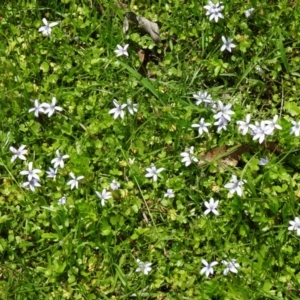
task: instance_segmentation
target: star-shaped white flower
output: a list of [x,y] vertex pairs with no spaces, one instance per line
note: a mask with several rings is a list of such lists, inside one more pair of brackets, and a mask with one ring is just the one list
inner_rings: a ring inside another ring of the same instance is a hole
[[266,124],[265,125],[265,121],[261,121],[261,123],[259,124],[256,123],[255,125],[251,124],[249,126],[252,130],[251,134],[253,135],[253,140],[258,140],[260,144],[266,139],[266,137],[270,132]]
[[196,105],[198,105],[202,103],[202,102],[206,103],[210,103],[212,102],[212,98],[211,95],[206,92],[201,92],[201,91],[194,94],[193,93],[193,97],[196,99]]
[[218,119],[223,118],[227,120],[228,121],[232,120],[231,119],[230,115],[234,114],[235,113],[231,110],[229,109],[233,106],[230,104],[224,105],[222,101],[219,100],[218,103],[217,112],[213,117],[218,120]]
[[253,8],[251,8],[245,11],[245,15],[248,19],[249,18],[255,9]]
[[49,117],[53,115],[55,111],[60,111],[64,110],[59,106],[56,106],[56,97],[53,97],[52,99],[52,103],[50,104],[47,103],[43,103],[43,107],[45,108],[44,111],[45,114],[48,114],[48,118]]
[[292,120],[291,122],[293,126],[292,127],[290,131],[290,134],[294,134],[297,138],[300,134],[300,121],[298,122]]
[[236,47],[237,46],[232,43],[233,39],[229,38],[227,41],[226,39],[223,35],[222,37],[223,45],[222,44],[221,51],[224,51],[225,49],[229,51],[230,53],[231,51],[231,49]]
[[206,215],[210,213],[211,212],[216,215],[218,216],[219,214],[220,213],[216,210],[218,206],[219,202],[219,200],[215,201],[214,201],[213,197],[212,199],[211,197],[209,202],[205,201],[204,203],[207,209],[204,211],[204,215]]
[[127,107],[128,111],[131,115],[135,115],[133,114],[135,113],[139,110],[137,110],[138,104],[132,103],[133,102],[129,99],[127,99]]
[[38,31],[41,32],[42,32],[42,34],[46,36],[50,36],[52,29],[50,28],[55,26],[60,22],[54,22],[48,23],[48,22],[45,17],[44,19],[43,17],[42,21],[44,24],[44,26],[41,26]]
[[22,175],[26,175],[28,176],[28,180],[29,182],[34,178],[39,181],[40,177],[39,179],[38,173],[43,172],[39,169],[33,169],[33,164],[34,163],[30,162],[28,164],[28,170],[21,171],[20,174]]
[[148,262],[143,262],[139,259],[136,259],[137,265],[138,263],[138,269],[137,267],[136,272],[141,272],[145,275],[149,275],[148,274],[152,269],[151,267],[152,263]]
[[237,193],[237,195],[242,196],[242,187],[246,181],[247,180],[238,180],[236,175],[232,175],[231,182],[227,183],[224,187],[228,189],[229,189],[229,193],[232,194]]
[[207,10],[206,15],[210,15],[209,20],[215,19],[215,23],[216,21],[217,23],[219,18],[224,18],[224,17],[221,13],[222,9],[223,11],[224,6],[221,5],[222,2],[219,2],[215,3],[211,1],[209,1],[209,4],[203,7]]
[[39,104],[38,100],[36,100],[38,99],[34,100],[34,108],[31,108],[27,111],[30,112],[34,112],[34,115],[37,117],[39,117],[39,113],[44,113],[44,107],[43,109],[44,103]]
[[165,169],[163,168],[161,168],[157,169],[152,163],[151,167],[145,169],[148,173],[144,176],[148,178],[152,177],[154,182],[158,181],[157,180],[157,175]]
[[248,114],[246,116],[246,121],[237,121],[236,123],[239,125],[238,130],[241,131],[242,135],[246,135],[250,127],[249,128],[251,117],[251,116],[252,115]]
[[181,153],[180,156],[182,156],[182,160],[181,161],[185,163],[185,166],[189,166],[192,162],[198,162],[198,159],[193,155],[194,153],[194,146],[190,146],[192,147],[186,149],[186,151]]
[[277,125],[278,115],[275,115],[272,121],[266,120],[264,121],[266,134],[270,135],[273,134],[273,133],[275,129],[282,130],[282,128],[278,123]]
[[233,259],[229,261],[227,261],[223,260],[222,262],[225,266],[225,268],[223,272],[223,274],[226,276],[229,272],[236,273],[234,274],[238,273],[238,268],[241,266],[235,261],[237,260]]
[[101,193],[97,191],[96,192],[97,196],[99,197],[101,201],[101,205],[104,206],[106,201],[107,200],[111,198],[111,192],[107,192],[106,189],[103,189]]
[[27,150],[25,148],[26,146],[24,145],[22,145],[17,149],[11,146],[10,148],[9,148],[12,153],[13,151],[13,155],[11,159],[11,162],[14,162],[15,159],[18,158],[22,160],[26,160],[26,159],[25,155],[27,154]]
[[57,204],[59,205],[63,205],[66,204],[66,197],[64,196],[59,199]]
[[29,187],[31,191],[35,191],[35,187],[39,187],[41,186],[40,183],[39,179],[33,178],[30,179],[32,180],[27,180],[29,181],[23,183],[22,186],[23,187],[29,186]]
[[218,133],[222,130],[226,131],[227,130],[228,120],[226,119],[222,116],[214,123],[214,125],[219,127],[217,129],[217,133]]
[[75,186],[77,190],[78,188],[78,183],[80,179],[81,181],[84,177],[85,176],[81,176],[75,177],[75,176],[73,172],[69,172],[71,173],[68,175],[70,175],[72,179],[66,183],[68,184],[66,185],[70,185],[71,187],[71,191]]
[[175,193],[174,193],[173,189],[167,189],[167,191],[164,195],[164,197],[169,198],[170,198],[170,199],[175,197]]
[[56,150],[56,158],[52,159],[51,162],[53,165],[54,163],[54,168],[56,168],[60,166],[62,169],[64,166],[64,159],[70,158],[69,157],[69,155],[60,155],[60,154],[59,150]]
[[117,45],[117,49],[113,51],[115,52],[117,57],[124,55],[128,57],[128,54],[127,49],[129,45],[130,44],[126,44],[123,48],[121,45]]
[[202,135],[204,131],[205,132],[208,133],[208,129],[207,127],[212,125],[209,123],[205,123],[205,119],[203,118],[201,118],[198,124],[192,124],[192,126],[190,127],[197,128],[198,128],[198,131],[199,135]]
[[259,165],[264,166],[269,162],[269,161],[268,157],[264,157],[266,158],[260,158],[259,163]]
[[289,221],[289,222],[291,226],[287,227],[289,228],[287,229],[291,231],[294,230],[296,231],[298,236],[300,236],[300,222],[299,217],[295,217],[294,221]]
[[113,180],[110,184],[110,189],[113,190],[118,190],[120,188],[120,184],[115,180]]
[[115,99],[114,98],[113,102],[115,106],[115,108],[111,109],[109,112],[109,114],[114,114],[114,119],[118,118],[119,116],[123,119],[125,114],[124,110],[127,105],[128,104],[119,104],[117,100]]
[[54,169],[52,168],[50,166],[48,171],[46,171],[47,174],[47,178],[51,178],[55,179],[57,174],[57,168]]
[[209,278],[209,275],[214,273],[213,267],[219,263],[216,261],[212,261],[214,262],[209,263],[205,260],[203,258],[202,263],[205,267],[202,268],[200,272],[200,274],[204,274],[205,273],[207,278],[208,276]]

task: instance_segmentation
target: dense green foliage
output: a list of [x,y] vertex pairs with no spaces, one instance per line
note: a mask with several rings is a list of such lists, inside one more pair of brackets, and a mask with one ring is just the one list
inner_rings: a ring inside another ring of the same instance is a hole
[[[290,134],[291,120],[300,120],[299,96],[300,86],[300,11],[296,1],[224,1],[224,19],[210,22],[204,7],[208,2],[192,0],[129,1],[117,6],[113,0],[66,0],[32,1],[18,0],[0,4],[0,94],[0,144],[0,299],[169,299],[300,299],[299,237],[295,231],[288,231],[289,222],[299,215],[300,179],[299,137]],[[207,91],[217,100],[232,104],[233,115],[226,131],[217,132],[213,124],[209,129],[210,133],[198,136],[198,131],[191,127],[203,117],[210,123],[215,122],[212,112],[203,105],[196,106],[192,95],[199,91]],[[253,121],[272,120],[274,115],[280,115],[279,122],[282,128],[260,145],[250,134],[243,136],[237,129],[236,121],[245,119],[246,114],[251,114]],[[126,35],[122,34],[123,16],[126,11],[132,11],[160,24],[161,42],[157,44],[136,25],[132,25]],[[64,110],[49,117],[42,114],[37,118],[27,111],[34,106],[34,100],[50,103],[53,96]],[[41,169],[41,186],[34,191],[21,187],[26,178],[19,173],[27,168],[28,162],[33,162],[34,168]],[[127,112],[123,120],[108,113],[114,107],[113,98],[124,104],[129,99],[138,104],[138,112],[132,115]],[[195,146],[195,157],[210,153],[213,159],[200,165],[193,163],[186,168],[179,155],[191,146]],[[69,155],[64,168],[59,168],[56,179],[47,178],[46,174],[57,149],[63,154]],[[232,174],[247,181],[243,187],[243,196],[230,195],[224,185],[230,181]],[[121,184],[120,190],[112,191],[112,196],[103,207],[94,191],[110,190],[109,185],[115,179]],[[236,259],[240,266],[237,274],[224,275],[221,260]],[[16,147],[27,146],[27,162],[17,159],[11,163],[11,146]],[[218,209],[220,215],[204,215],[205,204],[211,197],[220,201]],[[210,278],[200,273],[203,260],[219,262]],[[59,21],[48,38],[39,32],[44,17],[50,22]],[[163,169],[156,183],[145,177],[146,171],[152,164]],[[149,275],[136,272],[136,259],[153,263]],[[84,176],[77,189],[69,189],[70,172]],[[221,51],[222,37],[231,38],[236,46],[231,52]],[[115,57],[116,46],[129,43],[128,56]],[[169,199],[164,196],[167,189],[173,189],[176,197]],[[267,166],[258,165],[261,157],[269,157]],[[252,6],[256,10],[246,19],[244,12]],[[220,148],[219,156],[211,154],[215,146]],[[67,200],[65,205],[57,205],[63,195]],[[242,149],[239,155],[234,154],[236,149]],[[223,159],[229,156],[232,164]]]

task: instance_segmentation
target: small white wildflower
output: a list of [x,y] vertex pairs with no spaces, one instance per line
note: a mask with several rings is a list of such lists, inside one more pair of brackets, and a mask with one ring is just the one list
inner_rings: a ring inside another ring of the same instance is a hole
[[211,95],[206,92],[201,92],[201,91],[194,94],[193,95],[193,96],[196,100],[196,105],[200,105],[202,102],[206,103],[210,103],[212,102],[212,98]]
[[225,49],[229,51],[230,52],[231,52],[231,48],[235,48],[237,46],[232,43],[233,39],[229,38],[231,39],[225,40],[227,39],[223,36],[222,35],[223,46],[222,44],[221,51],[224,51]]
[[256,9],[253,8],[251,8],[245,11],[245,15],[248,19],[254,11]]
[[43,107],[45,108],[44,111],[45,114],[48,114],[48,118],[49,117],[53,115],[55,111],[61,111],[63,110],[62,107],[58,106],[56,106],[56,97],[53,97],[52,100],[51,104],[45,103],[43,103]]
[[26,146],[24,145],[22,145],[17,149],[11,146],[10,148],[9,148],[12,153],[13,151],[13,155],[11,159],[11,162],[14,162],[15,159],[18,158],[22,160],[26,160],[26,159],[25,155],[27,154],[27,150],[25,148]]
[[50,36],[52,30],[51,27],[55,26],[60,22],[54,22],[48,23],[48,22],[45,17],[44,19],[43,17],[42,21],[44,24],[44,26],[41,26],[38,31],[38,32],[42,32],[42,34],[46,36]]
[[264,157],[266,158],[260,158],[259,163],[259,165],[264,166],[269,162],[268,157]]
[[193,146],[189,148],[186,151],[181,153],[181,154],[179,155],[183,157],[181,161],[185,163],[185,166],[189,166],[193,161],[196,162],[198,162],[198,159],[193,155],[194,153],[194,148]]
[[111,198],[111,192],[107,192],[106,189],[103,189],[101,193],[97,191],[96,192],[97,196],[99,197],[101,201],[101,205],[104,206],[106,201],[107,200]]
[[249,128],[251,117],[251,115],[249,114],[246,115],[246,120],[244,121],[237,121],[236,123],[239,125],[238,130],[241,131],[242,135],[246,135],[250,127]]
[[114,98],[113,102],[115,106],[115,108],[111,109],[109,112],[109,114],[114,114],[114,119],[118,118],[119,116],[123,119],[125,114],[124,110],[127,105],[128,104],[119,104],[117,100],[115,99]]
[[233,259],[229,261],[227,261],[223,260],[222,262],[225,266],[225,268],[223,272],[223,274],[226,276],[229,272],[236,273],[234,274],[238,273],[238,268],[241,266],[235,261],[237,260]]
[[52,159],[51,162],[53,165],[54,163],[54,168],[56,168],[60,166],[62,169],[64,166],[64,159],[70,158],[69,157],[69,155],[60,155],[60,154],[59,150],[56,150],[56,158]]
[[48,171],[46,171],[47,174],[47,178],[51,178],[55,179],[57,174],[57,168],[54,169],[52,168],[50,166]]
[[224,187],[228,189],[229,189],[229,193],[232,194],[237,193],[237,195],[242,196],[242,187],[246,181],[247,180],[238,180],[236,175],[232,175],[231,182],[227,183]]
[[224,105],[222,101],[219,100],[218,103],[217,111],[215,115],[214,116],[213,115],[214,119],[218,119],[222,118],[222,117],[228,121],[232,120],[231,119],[230,115],[234,114],[235,113],[231,110],[229,109],[233,106],[230,104]]
[[81,176],[75,177],[75,176],[73,172],[69,172],[71,173],[69,174],[72,179],[66,183],[68,184],[66,185],[70,185],[71,186],[71,190],[74,189],[75,186],[77,190],[78,188],[78,183],[80,179],[81,181],[84,177],[85,176]]
[[62,205],[66,204],[66,197],[65,196],[61,197],[58,201],[58,205]]
[[133,115],[134,115],[134,112],[135,114],[138,110],[137,111],[138,104],[132,103],[133,102],[129,99],[127,99],[127,108],[130,114]]
[[217,133],[218,133],[222,130],[226,131],[227,130],[228,120],[226,119],[222,116],[214,123],[214,125],[219,127],[217,129]]
[[207,10],[206,15],[210,16],[209,18],[210,22],[213,18],[216,21],[214,22],[218,22],[219,18],[224,18],[223,14],[221,12],[224,8],[224,6],[220,4],[222,3],[221,1],[216,3],[209,1],[209,4],[203,7]]
[[141,260],[137,259],[136,258],[137,265],[138,263],[138,269],[137,267],[136,272],[141,272],[145,275],[149,275],[148,274],[152,269],[151,267],[152,263],[148,262],[142,262]]
[[164,197],[169,198],[174,198],[175,197],[175,193],[174,193],[173,189],[167,189],[167,191],[164,195]]
[[289,222],[291,226],[287,227],[289,228],[287,229],[291,231],[294,230],[296,231],[298,236],[300,236],[300,222],[299,217],[295,217],[294,221],[289,221]]
[[34,163],[30,162],[28,164],[28,170],[21,171],[20,174],[22,175],[26,175],[28,176],[28,180],[29,182],[34,178],[39,181],[39,177],[38,173],[43,172],[39,169],[33,169],[33,164]]
[[120,184],[115,180],[113,180],[110,184],[111,191],[112,190],[118,190],[120,188]]
[[266,134],[270,135],[273,134],[273,133],[275,129],[282,130],[282,128],[278,123],[277,125],[278,115],[275,115],[272,121],[266,120],[264,121]]
[[294,134],[297,138],[300,134],[300,121],[298,122],[292,120],[291,122],[293,126],[292,127],[290,131],[290,134]]
[[148,173],[144,176],[148,178],[152,177],[154,182],[158,181],[157,180],[157,175],[165,169],[163,168],[161,168],[157,169],[152,163],[151,167],[145,169]]
[[115,52],[117,57],[124,55],[128,57],[128,54],[127,49],[129,45],[130,44],[127,44],[123,47],[119,45],[117,45],[117,49],[113,51]]
[[205,267],[202,268],[200,272],[200,274],[204,274],[205,273],[207,278],[208,276],[209,278],[209,275],[214,273],[213,267],[219,263],[216,261],[212,261],[214,262],[209,263],[205,260],[203,258],[202,263]]
[[204,215],[206,215],[210,213],[211,212],[216,215],[218,216],[219,214],[220,213],[216,210],[218,206],[219,202],[218,200],[216,201],[215,202],[213,198],[210,198],[209,202],[205,201],[204,203],[207,209],[204,211]]
[[29,186],[29,187],[31,191],[35,191],[35,187],[39,187],[41,186],[40,184],[40,180],[35,178],[31,178],[31,180],[27,180],[29,181],[23,183],[22,186],[23,187]]
[[209,123],[205,123],[205,119],[203,118],[201,118],[198,124],[192,124],[192,126],[190,127],[197,128],[198,128],[199,135],[202,135],[204,131],[205,132],[208,133],[208,131],[207,127],[212,125]]
[[38,100],[36,100],[38,99],[34,100],[34,108],[31,108],[27,111],[30,112],[34,112],[34,115],[37,117],[39,117],[39,113],[44,113],[43,103],[39,104]]

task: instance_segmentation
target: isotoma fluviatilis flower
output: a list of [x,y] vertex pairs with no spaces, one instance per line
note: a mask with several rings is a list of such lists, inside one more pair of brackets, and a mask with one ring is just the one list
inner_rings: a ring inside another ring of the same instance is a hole
[[125,114],[124,110],[127,105],[128,104],[119,104],[117,100],[115,98],[113,101],[115,108],[111,109],[109,112],[109,114],[114,114],[114,119],[115,119],[119,117],[123,119],[125,115]]
[[124,55],[128,57],[128,54],[127,49],[129,45],[130,44],[126,44],[123,48],[121,45],[117,45],[117,49],[113,51],[115,52],[117,57]]
[[106,191],[106,189],[103,189],[101,193],[97,191],[96,190],[96,195],[100,198],[101,202],[101,205],[104,206],[106,201],[107,200],[111,198],[111,192]]
[[299,217],[295,217],[294,221],[289,221],[290,227],[289,225],[288,230],[292,231],[294,230],[296,231],[298,236],[300,236],[300,222]]
[[147,173],[148,172],[145,176],[145,177],[150,178],[152,177],[153,181],[156,182],[158,177],[157,177],[159,173],[163,171],[164,169],[165,168],[161,168],[157,169],[152,163],[151,167],[147,168],[146,169]]
[[148,274],[152,269],[151,267],[152,263],[148,262],[143,262],[139,259],[136,259],[137,265],[138,263],[138,269],[137,267],[136,272],[141,272],[145,275],[149,275]]
[[246,181],[247,180],[238,180],[236,175],[232,175],[231,182],[227,183],[224,187],[228,189],[229,189],[229,193],[232,194],[236,193],[237,195],[242,196],[242,187]]
[[66,185],[70,185],[71,189],[71,190],[75,188],[78,189],[78,183],[80,179],[81,181],[84,177],[85,176],[80,176],[76,177],[73,172],[69,172],[71,173],[69,174],[72,179],[66,183],[68,184]]
[[229,261],[227,261],[223,260],[222,262],[225,266],[225,268],[223,272],[223,274],[226,276],[229,272],[236,273],[234,274],[238,273],[238,268],[241,266],[235,261],[237,260],[233,259]]
[[25,155],[27,154],[27,150],[25,148],[27,147],[24,145],[22,145],[17,149],[11,146],[10,148],[9,148],[12,153],[13,151],[13,155],[11,159],[11,162],[14,162],[15,159],[18,158],[22,160],[26,160],[26,159]]
[[212,213],[218,216],[219,214],[220,213],[216,210],[218,206],[219,202],[219,200],[216,201],[212,198],[210,198],[209,202],[205,201],[204,203],[206,208],[208,208],[204,211],[204,215],[206,215],[210,213]]
[[181,162],[184,162],[185,164],[185,166],[189,166],[192,162],[198,162],[198,159],[193,155],[194,153],[194,146],[190,146],[192,147],[186,149],[184,153],[183,151],[180,155],[182,158]]
[[232,43],[233,39],[229,38],[228,40],[223,36],[222,35],[222,40],[223,44],[221,48],[221,51],[224,51],[225,49],[230,52],[231,52],[232,48],[234,48],[237,46]]
[[50,35],[52,31],[51,27],[57,26],[56,25],[60,22],[54,22],[48,23],[48,22],[45,17],[44,19],[43,17],[42,21],[44,24],[44,26],[41,26],[38,31],[42,33],[42,34],[46,36],[50,36]]
[[214,273],[213,267],[219,263],[216,261],[212,261],[214,262],[209,263],[205,260],[203,258],[202,263],[205,266],[201,269],[200,274],[204,274],[205,273],[207,278],[208,276],[209,278],[209,275]]

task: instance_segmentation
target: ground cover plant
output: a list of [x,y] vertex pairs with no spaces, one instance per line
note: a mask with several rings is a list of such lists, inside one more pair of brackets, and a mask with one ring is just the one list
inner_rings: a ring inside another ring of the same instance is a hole
[[296,1],[283,0],[266,2],[233,0],[220,2],[167,0],[155,1],[98,1],[72,0],[26,1],[3,2],[0,7],[1,64],[0,81],[1,102],[0,211],[0,299],[286,299],[300,299],[299,210],[300,184],[299,163],[300,110],[299,106],[300,66],[299,9]]

